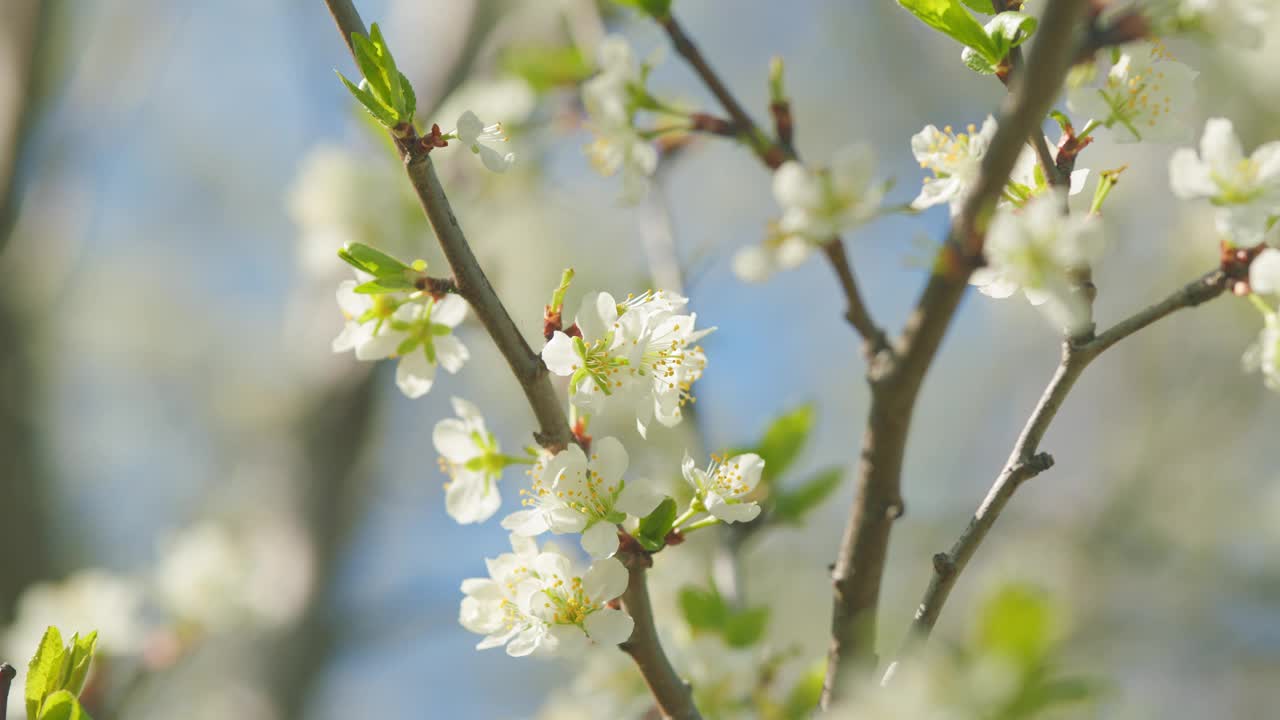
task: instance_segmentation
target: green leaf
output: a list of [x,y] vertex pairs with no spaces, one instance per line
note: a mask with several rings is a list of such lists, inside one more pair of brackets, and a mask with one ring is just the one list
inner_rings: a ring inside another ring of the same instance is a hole
[[25,689],[25,701],[28,718],[40,718],[40,709],[47,696],[61,688],[70,657],[57,627],[49,626],[42,638],[39,646],[28,667]]
[[726,620],[722,629],[724,640],[731,647],[743,648],[753,645],[761,639],[767,626],[770,615],[770,608],[766,606],[760,606],[731,614]]
[[781,476],[798,456],[800,451],[810,435],[815,419],[815,409],[812,403],[807,403],[775,419],[765,433],[756,451],[766,463],[764,473],[768,483]]
[[354,288],[354,292],[361,294],[383,294],[416,290],[415,284],[403,276],[388,275],[360,284]]
[[672,0],[615,0],[617,4],[633,7],[647,14],[656,19],[662,19],[669,16]]
[[729,615],[729,610],[720,594],[715,589],[705,590],[695,586],[686,586],[679,591],[678,600],[683,616],[692,629],[717,631],[724,627]]
[[378,122],[387,127],[394,127],[398,122],[398,118],[391,109],[387,107],[368,90],[354,84],[338,71],[339,78],[356,99]]
[[975,49],[994,63],[1000,59],[990,37],[959,0],[898,0],[900,5],[918,17],[921,21],[958,41],[962,44]]
[[403,277],[412,268],[393,257],[362,243],[353,242],[345,244],[343,248],[338,251],[338,256],[354,268],[379,278],[396,275]]
[[394,108],[401,119],[405,119],[405,100],[402,88],[402,80],[403,76],[398,69],[377,23],[375,22],[370,25],[370,39],[377,50],[380,61],[379,68],[382,74],[381,79],[387,86],[387,100]]
[[823,659],[815,663],[803,673],[789,692],[785,700],[783,711],[785,720],[808,720],[813,716],[814,710],[818,705],[820,700],[826,673],[826,661]]
[[77,695],[82,691],[95,652],[98,635],[98,631],[94,631],[82,638],[77,634],[71,640],[69,665],[67,678],[62,687]]
[[844,467],[831,467],[810,477],[794,489],[778,492],[771,513],[779,522],[800,523],[808,513],[820,505],[840,484],[844,476]]
[[503,52],[500,61],[506,71],[523,79],[537,92],[541,93],[560,87],[574,86],[591,76],[593,69],[580,50],[573,46],[526,46],[511,48]]
[[665,538],[672,528],[673,523],[677,516],[677,508],[676,501],[667,496],[650,514],[641,520],[637,532],[636,538],[645,549],[651,551],[656,551],[665,546]]
[[987,652],[1003,656],[1025,669],[1034,667],[1042,663],[1058,640],[1061,625],[1058,613],[1047,593],[1037,588],[1022,584],[1010,584],[1000,589],[980,607],[977,628],[978,644]]
[[[385,61],[380,48],[381,43],[359,34],[352,35],[355,60],[373,95],[390,108],[394,109],[393,98],[390,85],[384,65]],[[377,33],[377,26],[375,22],[372,32]]]
[[38,716],[29,714],[30,718],[38,718],[38,720],[91,720],[90,716],[84,710],[76,696],[68,690],[61,690],[50,695],[46,700]]
[[403,97],[403,113],[402,117],[404,122],[411,122],[416,111],[416,95],[409,80],[403,74],[398,72],[400,80]]
[[996,13],[991,0],[963,0],[964,4],[968,7],[977,12],[989,15]]

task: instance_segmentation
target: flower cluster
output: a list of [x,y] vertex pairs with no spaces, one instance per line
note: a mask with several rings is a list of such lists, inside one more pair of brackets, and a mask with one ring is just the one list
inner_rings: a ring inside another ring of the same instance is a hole
[[568,557],[549,544],[540,551],[532,539],[513,534],[511,541],[513,552],[486,561],[490,577],[465,579],[460,587],[465,596],[461,604],[459,620],[466,629],[485,636],[476,648],[484,649],[506,645],[507,654],[517,657],[535,654],[546,656],[577,654],[592,644],[615,645],[628,639],[633,628],[633,621],[626,613],[607,605],[627,589],[628,574],[621,562],[612,558],[599,559],[584,571]]
[[875,216],[884,194],[884,184],[874,181],[875,157],[873,148],[857,143],[834,152],[829,167],[813,170],[795,161],[787,161],[773,175],[773,195],[784,213],[762,245],[744,248],[734,258],[734,272],[745,281],[762,281],[778,270],[791,269],[806,259],[814,246],[830,242],[839,232],[858,226]]
[[440,468],[451,478],[446,487],[446,511],[458,522],[464,524],[483,522],[491,517],[501,505],[501,497],[496,485],[506,465],[520,461],[502,454],[495,437],[487,428],[479,409],[468,401],[455,397],[451,401],[457,417],[444,419],[437,423],[432,434],[433,445],[440,454]]
[[1194,96],[1194,81],[1197,74],[1187,66],[1173,59],[1161,42],[1150,42],[1130,46],[1121,54],[1098,86],[1083,86],[1072,89],[1068,95],[1068,106],[1073,112],[1092,117],[1092,122],[1109,130],[1115,142],[1126,143],[1145,141],[1158,142],[1179,142],[1190,136],[1191,128],[1185,121],[1187,107]]
[[670,428],[682,419],[681,407],[692,400],[691,385],[701,376],[706,365],[705,353],[695,343],[714,329],[695,330],[696,313],[682,314],[688,299],[659,290],[628,298],[619,304],[610,293],[588,293],[575,319],[577,331],[573,336],[557,330],[541,352],[546,368],[556,375],[570,377],[570,401],[589,415],[604,412],[608,406],[620,407],[635,415],[637,428],[643,437],[652,419]]
[[686,454],[682,464],[682,473],[685,479],[694,489],[694,498],[690,508],[696,512],[704,510],[714,518],[727,523],[751,521],[761,513],[758,503],[748,499],[759,483],[764,469],[764,461],[758,454],[748,453],[725,459],[713,455],[711,464],[705,469],[697,468],[693,459]]
[[637,66],[631,47],[623,36],[611,35],[603,40],[598,49],[599,73],[582,85],[582,98],[595,139],[586,149],[593,165],[603,176],[611,176],[621,170],[623,181],[623,203],[636,204],[648,193],[650,177],[656,169],[658,158],[657,149],[638,133],[635,125],[636,97],[645,97],[644,85],[648,65]]

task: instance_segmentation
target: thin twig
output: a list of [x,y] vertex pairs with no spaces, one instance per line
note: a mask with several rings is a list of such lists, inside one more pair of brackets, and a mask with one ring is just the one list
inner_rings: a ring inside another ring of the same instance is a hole
[[876,664],[876,623],[879,594],[893,521],[902,514],[901,472],[912,412],[919,389],[964,294],[967,279],[981,258],[984,226],[1030,133],[1037,130],[1061,86],[1078,43],[1076,37],[1086,0],[1050,0],[1025,71],[1016,75],[1000,116],[999,127],[984,156],[980,174],[953,222],[948,240],[896,347],[893,359],[870,369],[872,396],[854,500],[833,571],[833,603],[832,634],[822,700],[822,708],[829,708],[851,676],[872,671]]
[[[494,290],[474,255],[435,172],[429,154],[415,143],[400,143],[408,176],[433,228],[452,271],[458,294],[466,299],[505,359],[522,388],[540,426],[535,436],[540,445],[553,449],[565,447],[572,438],[563,407],[551,383],[544,365],[522,335]],[[325,0],[344,39],[350,49],[352,33],[367,34],[365,26],[351,0]]]
[[1022,483],[1053,465],[1052,457],[1038,451],[1041,441],[1075,383],[1092,361],[1118,342],[1180,309],[1194,307],[1223,294],[1229,283],[1223,270],[1215,270],[1186,285],[1163,300],[1129,317],[1087,343],[1064,342],[1060,363],[1026,424],[1001,472],[967,526],[948,552],[935,555],[933,576],[917,611],[906,641],[899,655],[899,661],[927,640],[953,587],[1004,508]]
[[628,567],[629,579],[627,589],[621,597],[622,605],[635,622],[632,636],[619,647],[631,656],[644,677],[663,717],[675,720],[700,720],[701,716],[694,703],[690,687],[676,673],[663,651],[657,632],[647,587],[646,572],[653,559],[640,549],[619,551],[619,556]]
[[12,680],[16,677],[16,671],[14,667],[6,663],[0,663],[0,720],[6,720],[8,703],[7,700]]

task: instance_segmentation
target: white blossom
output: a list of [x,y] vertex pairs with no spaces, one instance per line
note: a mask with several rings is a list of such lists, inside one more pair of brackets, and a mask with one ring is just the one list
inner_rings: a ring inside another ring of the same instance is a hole
[[760,480],[764,467],[764,460],[758,454],[748,453],[725,459],[713,455],[711,464],[704,470],[695,466],[694,460],[686,454],[682,464],[682,472],[685,479],[694,489],[694,507],[703,509],[715,518],[727,523],[749,521],[760,515],[760,508],[757,502],[745,499],[754,491]]
[[529,490],[521,492],[526,509],[511,514],[502,521],[502,526],[516,534],[535,536],[547,531],[557,534],[582,533],[582,547],[593,557],[606,557],[616,552],[618,545],[616,525],[630,515],[643,517],[653,510],[662,497],[642,482],[626,482],[623,477],[630,462],[625,448],[616,438],[606,437],[592,441],[590,457],[575,443],[549,459],[536,464],[530,473],[532,484]]
[[582,98],[595,139],[587,148],[588,156],[598,172],[607,177],[622,171],[623,185],[622,201],[630,205],[638,202],[648,193],[650,177],[657,167],[658,155],[656,148],[639,134],[634,125],[635,106],[632,97],[637,88],[643,90],[643,77],[635,63],[632,51],[624,37],[612,35],[605,38],[598,49],[599,73],[582,85]]
[[634,623],[625,612],[608,607],[608,603],[626,591],[629,575],[620,561],[612,558],[597,560],[585,572],[567,557],[549,545],[540,553],[532,540],[514,534],[511,538],[513,551],[486,562],[491,577],[463,580],[462,590],[465,595],[460,608],[460,622],[467,630],[487,636],[476,646],[481,649],[505,645],[508,655],[571,655],[583,652],[593,643],[608,646],[623,642],[630,636]]
[[1234,242],[1243,245],[1252,245],[1261,241],[1273,216],[1280,213],[1280,141],[1262,144],[1247,158],[1230,120],[1223,118],[1214,118],[1207,121],[1200,145],[1200,154],[1189,148],[1180,148],[1170,159],[1170,183],[1175,194],[1182,199],[1208,198],[1216,207],[1215,218],[1218,231]]
[[1257,49],[1263,42],[1263,30],[1275,6],[1273,0],[1129,0],[1129,2],[1113,2],[1117,14],[1135,10],[1142,13],[1155,35],[1188,30],[1199,30],[1224,47]]
[[1254,293],[1272,295],[1280,295],[1280,250],[1273,248],[1267,248],[1258,254],[1250,265],[1249,279],[1251,289]]
[[437,364],[455,374],[469,358],[469,351],[451,332],[465,318],[466,302],[456,295],[446,295],[437,299],[427,296],[404,300],[395,293],[368,295],[355,293],[355,281],[345,281],[338,288],[338,301],[347,320],[344,330],[333,342],[334,352],[353,350],[359,360],[375,360],[398,356],[396,380],[398,386],[407,397],[416,398],[426,394],[433,385]]
[[1246,351],[1243,361],[1246,371],[1263,373],[1265,386],[1274,391],[1280,392],[1280,315],[1273,311],[1265,315],[1264,326],[1257,340]]
[[434,448],[441,454],[440,466],[450,477],[450,482],[446,484],[446,511],[458,522],[463,524],[483,522],[492,516],[500,506],[501,498],[496,485],[508,460],[501,452],[495,437],[487,428],[479,409],[468,401],[454,397],[451,402],[458,417],[443,419],[435,425],[432,436]]
[[974,180],[979,176],[982,159],[997,128],[995,119],[988,115],[980,131],[972,124],[968,126],[966,133],[955,134],[949,125],[941,131],[931,124],[911,138],[912,153],[922,168],[933,171],[934,177],[924,179],[921,192],[912,203],[913,208],[922,209],[943,203],[950,203],[952,214],[955,214]]
[[833,154],[829,167],[813,170],[793,160],[785,163],[773,174],[773,194],[784,213],[762,245],[745,248],[734,257],[734,270],[739,277],[750,282],[764,280],[776,270],[791,269],[807,259],[813,247],[829,242],[840,232],[857,226],[872,218],[878,209],[884,193],[884,186],[874,181],[875,157],[870,146],[858,144],[844,147]]
[[1073,289],[1072,271],[1086,267],[1098,259],[1102,250],[1102,239],[1094,218],[1078,214],[1065,216],[1061,212],[1062,196],[1055,192],[1034,199],[1021,209],[1009,208],[999,211],[987,234],[985,249],[988,266],[985,273],[976,273],[971,282],[980,287],[984,294],[994,297],[1007,297],[1021,287],[1033,304],[1041,305],[1059,327],[1073,331],[1088,316],[1084,301]]
[[241,624],[277,626],[292,622],[302,610],[311,589],[311,557],[301,533],[275,518],[250,520],[243,527],[207,520],[185,528],[165,542],[155,570],[154,585],[159,604],[174,620],[210,631],[225,631]]
[[1067,104],[1070,110],[1087,116],[1111,131],[1112,139],[1121,143],[1145,141],[1160,142],[1180,142],[1189,137],[1192,131],[1185,119],[1194,97],[1194,83],[1197,73],[1173,58],[1159,41],[1129,46],[1111,68],[1101,86],[1076,87],[1069,91]]
[[692,399],[690,386],[701,376],[706,364],[705,354],[694,344],[713,329],[695,330],[696,314],[680,314],[688,299],[658,290],[618,303],[609,293],[590,293],[584,299],[575,320],[582,337],[576,337],[557,331],[540,353],[546,365],[553,374],[570,377],[570,401],[587,413],[600,413],[609,405],[619,406],[635,413],[638,432],[645,436],[650,421],[655,418],[667,428],[678,424],[682,417],[681,407]]
[[14,622],[0,635],[0,652],[16,666],[33,656],[48,626],[57,626],[68,636],[73,633],[84,635],[96,630],[99,634],[97,651],[106,655],[131,655],[141,650],[146,632],[142,617],[143,589],[137,581],[98,569],[87,569],[75,573],[61,582],[44,582],[33,584],[24,590],[17,600]]
[[514,163],[515,154],[497,149],[493,145],[509,142],[500,123],[485,125],[472,111],[467,110],[462,113],[457,122],[456,134],[460,142],[469,148],[474,153],[478,155],[486,168],[495,173],[503,173]]

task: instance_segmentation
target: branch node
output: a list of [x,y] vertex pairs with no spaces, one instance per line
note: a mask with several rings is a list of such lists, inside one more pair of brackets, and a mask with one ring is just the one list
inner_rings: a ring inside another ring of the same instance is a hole
[[932,562],[935,573],[944,577],[951,575],[955,570],[955,564],[952,558],[946,552],[940,552],[932,555]]

